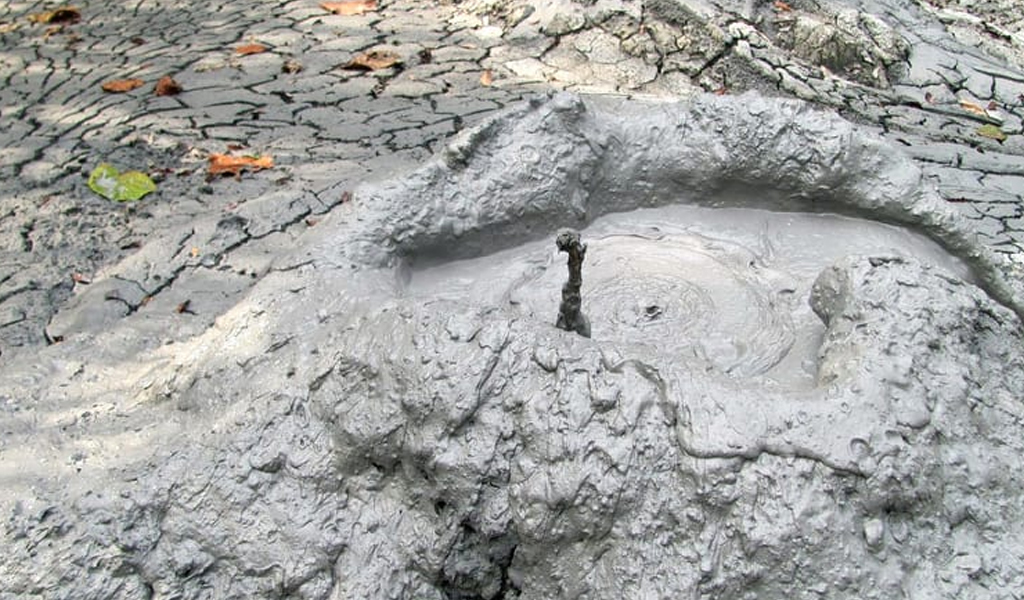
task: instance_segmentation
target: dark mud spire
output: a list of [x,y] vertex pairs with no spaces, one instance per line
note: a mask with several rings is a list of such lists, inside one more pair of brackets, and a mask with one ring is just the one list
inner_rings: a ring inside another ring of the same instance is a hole
[[559,231],[556,240],[556,244],[559,250],[568,253],[568,281],[562,286],[562,297],[556,324],[559,329],[575,332],[584,337],[590,337],[590,323],[581,311],[582,264],[587,250],[586,245],[581,243],[579,232],[571,229],[564,229]]

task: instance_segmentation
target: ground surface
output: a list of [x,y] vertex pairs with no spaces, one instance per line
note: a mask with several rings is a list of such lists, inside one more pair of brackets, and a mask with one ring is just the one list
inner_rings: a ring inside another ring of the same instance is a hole
[[[1024,236],[1020,203],[1024,187],[1024,52],[1022,11],[1011,2],[854,0],[844,2],[660,1],[541,2],[490,0],[459,2],[381,2],[377,10],[358,16],[333,16],[312,0],[250,4],[139,1],[79,3],[80,22],[51,25],[31,22],[29,16],[58,5],[15,1],[0,7],[0,241],[0,352],[9,355],[136,311],[171,311],[189,301],[172,326],[198,332],[264,273],[270,259],[345,199],[352,186],[415,165],[436,150],[448,135],[529,95],[553,89],[676,96],[702,90],[732,94],[749,88],[808,99],[878,128],[912,155],[993,247],[1018,255]],[[95,195],[85,185],[89,172],[101,161],[153,174],[160,189],[137,204],[121,205]],[[234,154],[271,155],[276,167],[260,173],[206,181],[207,156],[234,148]],[[370,49],[395,52],[401,64],[371,72],[343,69],[352,58]],[[102,82],[137,77],[146,84],[122,95],[102,91]],[[178,96],[155,96],[154,85],[168,74],[184,89]],[[82,307],[74,299],[87,282],[105,288]],[[239,56],[237,46],[261,43],[267,52]],[[54,322],[60,307],[74,309]]]
[[[351,246],[343,232],[370,230],[379,245],[399,245],[424,214],[450,206],[410,191],[403,219],[376,228],[356,188],[415,166],[443,147],[446,137],[530,96],[558,90],[672,98],[702,91],[731,96],[747,90],[807,100],[886,138],[907,153],[1012,271],[1024,254],[1024,68],[1022,10],[1011,2],[876,0],[773,2],[742,0],[384,2],[362,16],[333,16],[312,0],[272,3],[84,2],[78,23],[40,24],[27,18],[57,5],[13,1],[0,7],[0,403],[4,416],[0,441],[0,503],[14,551],[0,566],[19,587],[13,596],[54,596],[77,585],[101,598],[200,588],[215,580],[244,596],[249,584],[281,596],[323,597],[338,585],[332,570],[352,576],[353,591],[391,583],[386,572],[336,560],[350,530],[323,526],[344,517],[377,533],[358,542],[389,547],[396,535],[384,524],[400,510],[334,488],[351,477],[352,490],[379,490],[380,482],[357,455],[357,439],[389,461],[392,452],[410,456],[442,475],[449,430],[419,453],[378,443],[391,412],[328,427],[339,405],[365,396],[373,407],[394,401],[373,368],[352,370],[364,352],[367,365],[386,364],[395,352],[373,333],[350,314],[344,260],[319,273],[312,262],[331,263],[332,249]],[[948,372],[978,388],[971,396],[1006,418],[1005,450],[1019,441],[1016,394],[977,384],[990,378],[1017,383],[1019,321],[971,289],[969,320],[954,309],[950,328],[915,308],[867,342],[906,341],[925,357],[949,336],[955,343]],[[424,313],[453,360],[430,363],[440,350],[424,346],[422,364],[458,374],[429,380],[457,386],[452,398],[482,397],[462,371],[504,351],[497,324],[475,339],[482,315],[451,309]],[[505,594],[512,540],[480,530],[499,546],[474,546],[474,535],[458,539],[466,553],[434,557],[446,545],[425,541],[423,570],[455,590],[481,588],[480,598]],[[992,545],[984,564],[938,537],[964,563],[931,561],[955,572],[951,585],[1019,587],[1017,558]],[[117,204],[92,193],[85,180],[101,161],[151,174],[159,189],[138,203]],[[421,501],[422,484],[401,500],[442,520],[464,509],[457,472],[436,485],[442,504]],[[208,179],[208,157],[216,152],[274,157],[273,169]],[[926,520],[942,511],[899,497],[865,509],[887,512],[850,535],[877,546],[880,523],[902,510]],[[887,174],[914,172],[894,158],[858,188],[856,176],[827,188],[868,194],[918,183]],[[532,369],[538,380],[561,377],[557,356],[535,357],[529,344],[517,349],[508,373]],[[1004,444],[984,418],[950,418],[951,427],[979,427],[962,438],[969,449],[982,437]],[[1012,538],[1002,519],[966,509],[940,521],[984,525]],[[344,67],[369,50],[402,62],[367,72]],[[802,123],[750,141],[758,157],[781,151],[769,143],[802,128]],[[143,86],[123,94],[102,91],[103,82],[139,77]],[[183,89],[177,95],[154,95],[158,78],[171,75]],[[449,427],[448,405],[424,393],[440,424]],[[998,495],[1011,513],[1017,482],[1009,476]],[[716,136],[743,147],[744,134],[716,124]],[[810,142],[782,149],[828,162]],[[956,388],[926,368],[922,381],[942,391]],[[563,97],[533,116],[573,111]],[[831,548],[833,525],[817,522],[822,548]],[[481,555],[501,567],[502,576],[476,568]],[[728,467],[761,481],[747,459]],[[384,305],[380,323],[410,318]],[[877,471],[884,490],[909,487]],[[933,337],[905,334],[917,318]],[[297,247],[310,253],[310,261],[281,258]],[[515,164],[517,143],[496,135]],[[908,287],[953,296],[942,284]],[[877,150],[845,158],[871,165]],[[411,520],[405,539],[427,540]],[[253,43],[267,50],[245,56],[236,49]],[[931,501],[929,479],[918,479],[923,500]],[[515,452],[503,426],[490,431]],[[562,173],[550,156],[538,157],[551,173]],[[826,473],[824,494],[844,474]],[[206,538],[218,539],[216,551],[195,546]],[[396,557],[397,573],[419,574]],[[913,476],[921,467],[909,461],[899,472]],[[339,478],[338,455],[353,459]],[[1019,471],[999,464],[986,469],[1010,475]],[[564,399],[589,407],[587,393]],[[315,553],[304,545],[308,537],[324,543]],[[769,171],[794,171],[795,159]],[[845,123],[819,134],[832,140]],[[345,556],[372,556],[375,545]],[[303,401],[320,411],[311,422]],[[416,479],[419,470],[388,474]],[[749,497],[763,508],[759,487]],[[538,441],[557,435],[541,427]],[[974,341],[991,334],[999,344]]]

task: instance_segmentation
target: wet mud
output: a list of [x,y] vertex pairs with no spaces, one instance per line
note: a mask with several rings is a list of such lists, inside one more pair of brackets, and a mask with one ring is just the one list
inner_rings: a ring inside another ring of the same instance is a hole
[[[1022,297],[907,157],[850,124],[802,104],[750,95],[658,103],[562,95],[538,99],[468,131],[417,172],[360,190],[275,264],[249,294],[198,335],[155,346],[140,316],[127,316],[117,328],[91,329],[83,319],[64,341],[4,371],[3,509],[9,514],[0,569],[8,597],[371,598],[1010,598],[1023,587],[1021,465],[1024,442]],[[552,242],[562,227],[577,228],[588,247],[582,267],[581,307],[590,324],[591,338],[555,327],[566,261]]]

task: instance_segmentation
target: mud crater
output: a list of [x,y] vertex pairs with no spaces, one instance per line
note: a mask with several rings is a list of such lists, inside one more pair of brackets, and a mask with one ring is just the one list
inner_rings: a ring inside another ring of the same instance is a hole
[[[583,311],[590,318],[593,340],[665,359],[688,362],[734,379],[754,378],[753,385],[815,386],[817,367],[816,355],[826,328],[808,302],[814,280],[823,269],[848,256],[901,256],[946,270],[953,277],[972,279],[968,266],[922,234],[868,220],[820,213],[778,212],[747,208],[714,208],[674,205],[604,216],[582,231],[589,250],[584,270]],[[403,293],[427,303],[434,298],[467,299],[498,308],[508,308],[516,316],[544,324],[557,312],[559,291],[564,281],[564,259],[546,241],[537,241],[483,257],[453,261],[417,268],[414,260]],[[719,204],[743,205],[750,202],[718,199]]]
[[[14,592],[83,597],[519,598],[764,597],[893,598],[1008,598],[1024,585],[1022,482],[1024,447],[1024,340],[1019,289],[904,155],[853,125],[798,103],[745,95],[660,103],[561,95],[536,99],[463,134],[426,166],[399,179],[361,188],[275,265],[246,298],[199,336],[151,350],[132,325],[75,335],[41,353],[38,364],[5,371],[0,386],[35,412],[5,414],[4,501],[14,507],[0,576]],[[552,242],[561,227],[579,228],[587,244],[582,296],[592,338],[554,327],[566,264]],[[65,436],[68,416],[94,410]]]

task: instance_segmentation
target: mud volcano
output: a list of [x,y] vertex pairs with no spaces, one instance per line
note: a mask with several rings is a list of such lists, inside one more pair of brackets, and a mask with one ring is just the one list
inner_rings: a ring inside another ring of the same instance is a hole
[[[114,331],[81,333],[46,351],[36,371],[10,369],[3,383],[42,417],[7,410],[4,504],[12,509],[0,572],[12,596],[234,598],[1013,598],[1024,586],[1024,503],[1022,497],[1024,354],[1020,296],[906,157],[846,122],[796,103],[749,96],[657,103],[561,95],[523,106],[466,133],[423,169],[388,184],[364,187],[201,337],[142,352],[130,319]],[[554,327],[566,263],[553,242],[560,227],[578,228],[587,247],[581,298],[590,338]],[[83,411],[95,407],[62,437],[60,416]],[[27,451],[42,435],[52,450]],[[69,469],[66,455],[84,455]]]

